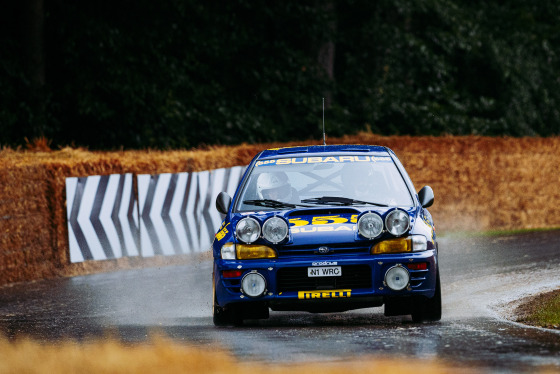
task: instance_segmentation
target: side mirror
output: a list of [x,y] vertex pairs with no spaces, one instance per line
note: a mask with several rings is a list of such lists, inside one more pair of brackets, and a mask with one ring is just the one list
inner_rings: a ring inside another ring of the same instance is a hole
[[216,199],[216,208],[220,213],[224,214],[224,215],[228,213],[230,205],[231,205],[232,199],[226,192],[220,192]]
[[431,206],[433,204],[434,200],[434,194],[432,188],[429,186],[424,186],[418,193],[419,200],[422,207],[427,208]]

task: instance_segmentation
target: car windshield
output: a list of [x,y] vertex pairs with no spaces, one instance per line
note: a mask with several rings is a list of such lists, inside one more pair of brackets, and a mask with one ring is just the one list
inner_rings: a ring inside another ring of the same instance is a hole
[[345,154],[313,157],[281,158],[257,161],[239,195],[237,211],[273,210],[293,208],[297,206],[358,206],[362,205],[383,206],[412,206],[413,202],[406,184],[390,156],[350,155]]

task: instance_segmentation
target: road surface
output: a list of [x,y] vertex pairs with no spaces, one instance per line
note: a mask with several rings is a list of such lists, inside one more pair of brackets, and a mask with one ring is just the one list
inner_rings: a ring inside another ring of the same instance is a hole
[[401,358],[437,358],[454,364],[503,372],[530,372],[543,366],[560,371],[560,332],[531,328],[507,321],[506,316],[523,297],[560,287],[560,230],[506,236],[469,238],[449,237],[440,239],[440,262],[443,304],[443,319],[437,323],[415,324],[407,317],[383,317],[383,308],[373,308],[334,314],[271,312],[271,319],[253,322],[242,327],[213,327],[211,315],[211,261],[203,260],[181,265],[131,270],[20,284],[0,289],[0,331],[11,340],[28,335],[40,341],[77,340],[111,337],[127,342],[146,341],[154,334],[163,333],[179,342],[228,349],[242,359],[278,362],[344,360],[365,355],[379,355]]

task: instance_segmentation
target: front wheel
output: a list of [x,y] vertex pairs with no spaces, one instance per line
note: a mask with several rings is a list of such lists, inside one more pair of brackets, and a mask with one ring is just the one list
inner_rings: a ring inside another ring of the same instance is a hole
[[242,325],[242,318],[239,317],[235,311],[231,309],[225,309],[215,304],[213,307],[213,322],[215,326]]
[[411,314],[413,322],[434,321],[440,321],[442,313],[441,296],[441,290],[439,272],[438,270],[436,281],[436,289],[433,297],[420,300],[413,306],[413,310]]

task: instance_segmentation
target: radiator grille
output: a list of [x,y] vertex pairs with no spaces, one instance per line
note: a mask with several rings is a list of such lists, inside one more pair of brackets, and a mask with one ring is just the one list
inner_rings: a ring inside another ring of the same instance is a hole
[[[370,253],[370,245],[358,246],[354,243],[350,244],[330,244],[326,246],[330,249],[330,252],[326,254],[321,254],[321,256],[339,255],[343,255],[366,254]],[[285,246],[279,249],[278,252],[279,257],[285,257],[304,256],[317,255],[319,254],[318,250],[321,245],[292,245],[290,246]]]

